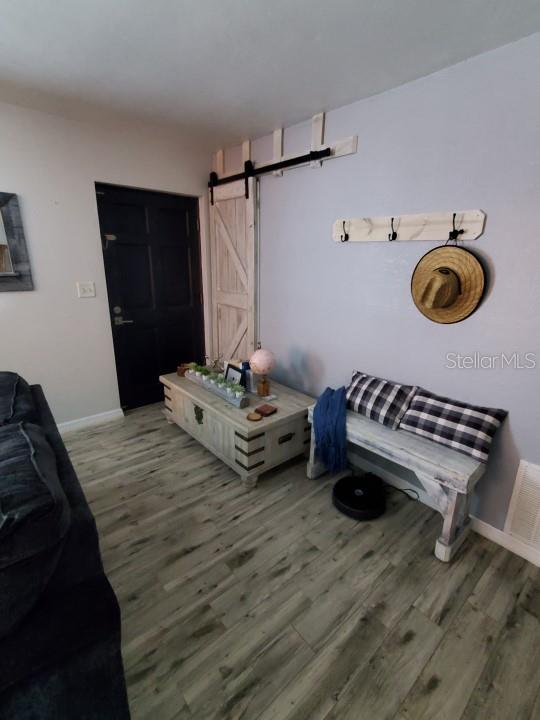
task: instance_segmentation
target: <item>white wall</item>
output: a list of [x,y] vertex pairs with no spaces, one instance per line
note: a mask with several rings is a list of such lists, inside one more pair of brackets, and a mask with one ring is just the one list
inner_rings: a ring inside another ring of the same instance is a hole
[[[34,292],[0,292],[0,368],[16,370],[32,383],[42,383],[58,423],[117,409],[119,401],[94,186],[95,180],[196,196],[204,194],[209,164],[209,149],[170,130],[117,119],[101,126],[80,123],[57,116],[0,103],[0,191],[18,193],[35,284]],[[94,280],[98,296],[94,299],[77,299],[75,284],[77,280]]]
[[[481,484],[476,515],[499,528],[503,525],[519,457],[540,463],[540,370],[447,370],[445,354],[536,352],[540,363],[540,98],[540,38],[538,34],[397,89],[326,114],[326,139],[330,142],[358,133],[359,154],[326,162],[321,169],[304,168],[288,171],[281,177],[265,176],[261,182],[261,341],[276,353],[280,377],[316,395],[326,386],[346,384],[354,368],[407,383],[420,384],[433,391],[473,403],[506,408],[510,414],[494,450],[485,479]],[[448,326],[432,323],[417,311],[410,297],[410,277],[419,258],[437,243],[365,244],[336,245],[331,238],[331,226],[337,217],[402,214],[481,207],[488,214],[484,237],[470,244],[489,269],[490,287],[482,307],[465,322]],[[285,153],[304,153],[309,147],[311,126],[307,123],[285,131]],[[254,143],[255,161],[271,159],[271,138],[264,138]]]

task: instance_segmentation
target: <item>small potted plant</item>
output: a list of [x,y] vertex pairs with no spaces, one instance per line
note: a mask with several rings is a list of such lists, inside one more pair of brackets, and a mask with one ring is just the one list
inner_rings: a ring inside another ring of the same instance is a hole
[[201,377],[202,366],[201,368],[201,366],[197,364],[194,369],[195,370],[195,374],[197,377]]
[[235,397],[239,400],[245,393],[245,388],[242,386],[238,384],[234,384],[232,389],[233,389]]
[[234,389],[235,385],[234,383],[230,381],[226,381],[225,384],[226,390],[228,395],[230,396],[234,396]]
[[187,365],[186,375],[187,374],[192,375],[190,374],[195,374],[195,372],[197,365],[195,362],[192,362]]
[[226,385],[226,382],[223,375],[219,373],[216,382],[217,386],[221,389],[224,389]]
[[218,378],[218,374],[214,372],[211,372],[208,377],[210,384],[215,385]]
[[201,376],[203,380],[203,381],[208,382],[211,370],[208,368],[204,366],[200,369]]

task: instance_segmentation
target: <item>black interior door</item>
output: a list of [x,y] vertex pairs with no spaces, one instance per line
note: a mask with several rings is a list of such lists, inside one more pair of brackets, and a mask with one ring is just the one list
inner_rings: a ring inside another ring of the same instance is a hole
[[96,192],[120,395],[122,407],[130,409],[162,399],[162,389],[158,379],[160,374],[174,371],[180,362],[202,361],[204,354],[204,339],[197,198],[96,184]]

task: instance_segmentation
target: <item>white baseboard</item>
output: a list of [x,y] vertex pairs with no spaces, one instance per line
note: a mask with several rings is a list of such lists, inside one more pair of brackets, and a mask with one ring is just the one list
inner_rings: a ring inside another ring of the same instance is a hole
[[64,422],[57,425],[61,435],[64,435],[70,432],[98,425],[123,419],[124,415],[123,411],[120,407],[116,409],[93,415],[74,420]]
[[[471,514],[471,529],[483,537],[499,545],[530,562],[536,566],[540,567],[540,549],[537,549],[476,517]],[[363,469],[374,473],[383,479],[386,483],[402,490],[413,490],[418,493],[418,500],[433,509],[437,510],[428,494],[421,488],[410,483],[386,469],[379,466],[362,457],[361,459],[355,456],[355,463]]]
[[540,567],[540,550],[535,548],[505,532],[471,515],[471,528],[480,535],[498,544],[535,565]]

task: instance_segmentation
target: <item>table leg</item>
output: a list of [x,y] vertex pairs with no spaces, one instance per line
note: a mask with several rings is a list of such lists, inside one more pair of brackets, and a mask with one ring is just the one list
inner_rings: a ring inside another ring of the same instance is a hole
[[245,488],[248,489],[253,489],[257,486],[258,480],[258,476],[256,475],[241,475],[241,479]]

